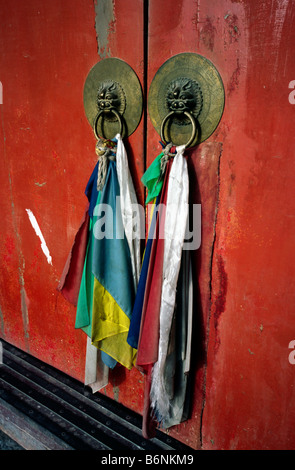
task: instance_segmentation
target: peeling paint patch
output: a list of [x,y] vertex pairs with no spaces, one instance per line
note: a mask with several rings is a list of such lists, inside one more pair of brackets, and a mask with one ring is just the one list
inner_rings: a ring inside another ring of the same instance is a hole
[[238,23],[238,20],[237,15],[228,15],[228,17],[226,19],[228,26],[228,31],[231,38],[233,42],[237,42],[241,34],[237,23]]
[[35,185],[39,187],[44,187],[42,186],[46,185],[46,182],[41,183],[37,182],[35,182]]
[[94,4],[95,8],[95,25],[97,41],[98,48],[98,52],[99,56],[103,59],[111,56],[108,43],[108,36],[110,31],[114,32],[114,27],[115,21],[113,0],[107,0],[101,1],[95,0]]
[[238,18],[236,14],[231,14],[229,11],[224,17],[225,22],[227,26],[227,29],[229,41],[230,45],[232,43],[238,42],[239,38],[240,38],[241,34],[238,24]]
[[218,324],[218,320],[222,312],[223,313],[224,312],[226,303],[227,285],[228,277],[226,272],[225,271],[224,262],[223,258],[219,255],[218,258],[217,263],[219,278],[219,290],[215,303],[216,308],[215,311],[215,326],[216,328]]
[[237,58],[237,64],[235,69],[229,81],[228,86],[228,91],[229,95],[238,87],[239,83],[239,78],[241,73],[241,69],[240,65],[239,58]]
[[[219,289],[215,299],[214,320],[214,324],[215,330],[217,330],[219,321],[221,314],[225,311],[226,301],[227,290],[228,278],[227,274],[225,270],[224,261],[222,257],[219,254],[217,260],[218,277]],[[220,339],[216,336],[215,350],[220,345]]]
[[205,22],[200,31],[200,39],[209,50],[213,51],[215,38],[216,30],[216,29],[210,17],[207,16]]
[[24,284],[21,288],[21,308],[23,319],[23,323],[25,326],[24,332],[26,338],[29,338],[28,328],[29,322],[28,307],[29,303],[25,289]]
[[[274,46],[278,46],[280,44],[282,37],[283,27],[284,25],[287,12],[287,8],[289,4],[289,0],[281,0],[281,1],[277,3],[275,11],[274,19],[273,24],[273,42]],[[277,75],[279,67],[279,50],[276,54],[275,58],[275,62],[273,67],[274,69],[274,75]]]
[[40,238],[41,242],[41,248],[43,252],[47,259],[47,262],[52,265],[52,258],[49,251],[44,238],[37,221],[34,215],[30,209],[26,209],[29,219],[35,231],[37,236]]

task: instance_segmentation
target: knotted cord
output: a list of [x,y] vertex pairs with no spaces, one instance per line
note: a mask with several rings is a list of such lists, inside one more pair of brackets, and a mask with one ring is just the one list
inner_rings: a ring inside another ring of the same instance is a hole
[[99,165],[97,181],[97,190],[100,191],[103,189],[105,182],[107,173],[108,165],[109,160],[115,161],[116,158],[114,154],[115,149],[112,145],[112,148],[109,147],[111,141],[99,139],[96,144],[96,148],[95,149],[96,153],[99,157]]
[[161,157],[160,166],[160,173],[157,183],[163,180],[165,174],[167,163],[169,159],[169,158],[173,158],[175,155],[175,153],[171,153],[170,151],[173,145],[174,144],[170,143],[166,145],[166,146],[163,150],[163,156]]

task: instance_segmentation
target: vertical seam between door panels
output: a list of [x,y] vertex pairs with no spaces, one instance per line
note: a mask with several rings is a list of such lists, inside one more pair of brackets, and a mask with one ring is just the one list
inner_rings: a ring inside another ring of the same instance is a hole
[[144,102],[143,113],[144,124],[143,125],[143,146],[144,150],[143,154],[144,162],[144,171],[146,171],[147,153],[147,107],[148,85],[148,50],[149,46],[148,42],[149,16],[149,0],[143,0],[143,87],[144,85],[143,93],[144,97],[143,98]]

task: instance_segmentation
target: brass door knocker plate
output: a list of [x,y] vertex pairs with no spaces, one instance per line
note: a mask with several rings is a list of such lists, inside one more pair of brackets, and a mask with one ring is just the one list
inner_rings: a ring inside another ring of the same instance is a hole
[[107,58],[97,63],[89,72],[84,85],[84,107],[87,118],[94,132],[97,139],[100,137],[111,139],[118,133],[123,137],[127,137],[133,133],[137,127],[141,119],[143,106],[142,88],[138,78],[134,71],[127,63],[120,59],[116,58]]
[[149,90],[148,103],[149,115],[153,125],[165,143],[172,142],[176,145],[184,144],[188,147],[192,147],[206,140],[216,129],[223,113],[224,105],[224,89],[221,77],[212,63],[204,57],[194,53],[183,53],[172,57],[163,64],[157,72],[153,79]]

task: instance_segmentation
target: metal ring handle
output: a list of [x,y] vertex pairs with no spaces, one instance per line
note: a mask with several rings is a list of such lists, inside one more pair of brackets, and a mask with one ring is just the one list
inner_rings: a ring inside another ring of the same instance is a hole
[[[97,133],[97,127],[98,121],[101,115],[107,112],[105,111],[107,110],[102,110],[100,111],[99,111],[94,121],[93,129],[94,131],[95,136],[97,140],[100,138]],[[119,114],[115,108],[111,108],[107,111],[111,111],[116,117],[120,125],[120,130],[119,132],[122,137],[123,125],[123,124],[120,113]],[[102,136],[103,138],[107,138],[103,135]]]
[[[185,147],[189,147],[191,144],[195,139],[197,132],[197,128],[194,116],[190,113],[188,111],[184,111],[184,113],[183,114],[189,118],[191,122],[192,126],[192,133],[190,138],[186,144],[185,143]],[[170,111],[165,117],[162,122],[161,127],[161,139],[164,143],[168,144],[165,140],[164,131],[165,125],[168,120],[172,115],[177,113],[174,111]]]

